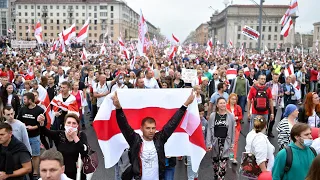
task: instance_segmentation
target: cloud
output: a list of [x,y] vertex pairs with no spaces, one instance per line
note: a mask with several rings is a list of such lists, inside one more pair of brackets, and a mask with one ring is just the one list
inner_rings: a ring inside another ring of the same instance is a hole
[[[196,29],[201,23],[205,23],[209,21],[210,17],[214,11],[213,9],[217,9],[221,12],[225,7],[224,3],[223,5],[223,0],[198,0],[194,1],[188,0],[127,0],[128,5],[132,8],[137,12],[139,12],[141,8],[146,19],[151,22],[155,26],[161,28],[161,33],[168,37],[173,33],[181,40],[186,38],[190,32]],[[313,23],[319,21],[318,16],[319,18],[320,12],[316,8],[317,0],[309,0],[305,1],[301,0],[298,0],[299,6],[299,17],[297,20],[296,31],[304,32],[311,32],[313,29]],[[290,0],[267,0],[264,4],[277,4],[288,5]],[[252,0],[233,0],[233,4],[253,4]],[[259,3],[261,1],[257,0],[255,1]],[[213,6],[212,10],[209,6]],[[314,3],[314,6],[309,5]]]

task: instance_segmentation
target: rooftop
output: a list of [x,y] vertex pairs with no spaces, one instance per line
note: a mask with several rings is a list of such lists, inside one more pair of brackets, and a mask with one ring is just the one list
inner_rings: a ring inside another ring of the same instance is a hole
[[[235,4],[233,5],[228,6],[230,7],[234,7],[247,8],[257,8],[260,6],[256,5],[239,5]],[[289,5],[263,5],[263,8],[289,8]]]
[[120,1],[112,0],[44,0],[16,0],[15,4],[65,4],[82,3],[107,3],[114,2],[118,2]]

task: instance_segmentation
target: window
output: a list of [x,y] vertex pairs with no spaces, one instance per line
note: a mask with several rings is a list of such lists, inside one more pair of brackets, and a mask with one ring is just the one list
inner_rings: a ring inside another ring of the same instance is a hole
[[76,13],[76,17],[80,16],[79,15],[79,13]]
[[58,6],[57,4],[56,9],[59,9],[59,5]]
[[22,33],[19,33],[19,36],[22,36]]
[[114,37],[114,35],[112,31],[110,36],[113,37]]
[[44,33],[45,38],[47,35],[47,33]]
[[82,16],[85,17],[85,13],[82,13]]
[[53,17],[53,13],[50,13],[50,16]]
[[266,28],[264,25],[262,31],[265,32],[265,28]]
[[275,26],[275,32],[278,32],[278,28],[279,27]]
[[19,12],[19,16],[21,16],[21,12]]
[[79,28],[80,27],[76,26],[76,30],[79,30]]
[[252,42],[249,43],[249,48],[252,49]]
[[275,42],[274,44],[274,49],[278,48],[277,47],[277,44]]
[[32,11],[31,16],[34,16],[34,12],[33,13]]
[[28,6],[26,5],[23,7],[26,9],[28,9]]
[[94,26],[94,30],[97,30],[97,26]]
[[113,14],[113,13],[110,14],[111,16],[112,19],[114,17]]
[[271,44],[269,42],[267,47],[270,48]]
[[19,19],[19,23],[21,23],[21,19]]
[[79,5],[75,6],[75,10],[76,9],[80,8],[77,6]]
[[57,26],[57,30],[61,29],[59,28],[61,27]]
[[40,9],[40,6],[37,6],[37,9]]
[[59,20],[57,20],[57,24],[59,24]]
[[94,20],[94,24],[97,25],[97,20]]
[[113,11],[114,10],[112,5],[111,7],[111,11]]
[[94,18],[97,18],[97,13],[94,13]]
[[238,34],[238,40],[242,39],[241,38],[241,34]]
[[277,18],[275,18],[275,23],[278,23],[279,21],[279,19]]
[[94,11],[97,11],[97,6],[94,6]]
[[57,16],[59,16],[59,13],[57,13]]
[[[112,26],[109,28],[112,30],[114,30],[114,27]],[[240,35],[240,34],[239,33],[239,35]]]
[[52,18],[50,21],[51,25],[53,22]]
[[19,30],[22,30],[22,26],[19,26]]
[[92,29],[90,25],[89,28],[90,31]]
[[91,6],[89,6],[89,10],[91,10]]
[[53,26],[50,26],[50,30],[53,30]]
[[47,26],[44,26],[44,30],[47,30]]
[[91,33],[89,33],[89,37],[91,37]]
[[44,20],[44,24],[47,24],[47,22],[48,21]]
[[50,34],[52,38],[54,36],[52,32],[51,34]]
[[63,9],[66,9],[66,6],[64,4]]
[[34,9],[34,7],[35,6],[31,5],[31,9]]
[[40,16],[40,13],[38,13],[38,16]]
[[264,34],[262,34],[262,40],[264,40]]
[[90,18],[91,17],[91,13],[89,13]]
[[100,6],[100,10],[107,10],[107,6]]
[[18,9],[21,9],[21,5],[18,5]]
[[246,40],[247,40],[247,36],[244,36],[243,39]]
[[102,17],[106,17],[107,16],[107,12],[100,12],[100,16]]
[[86,23],[85,22],[85,20],[82,20],[82,24]]
[[277,35],[274,35],[274,40],[278,41],[277,40]]
[[85,8],[85,6],[82,6],[83,11]]
[[63,17],[67,16],[66,15],[66,13],[63,13]]
[[54,6],[50,5],[50,9],[53,9],[53,7]]
[[283,35],[280,35],[280,40],[283,40]]
[[110,24],[113,25],[113,20],[111,20]]
[[76,21],[76,24],[80,23],[79,22],[78,18]]
[[34,19],[31,19],[31,23],[34,24],[35,24],[34,21]]
[[269,26],[269,32],[273,31],[272,30],[272,26]]
[[28,13],[26,11],[25,14],[26,18],[28,15]]
[[28,19],[25,19],[25,23],[28,23]]
[[94,33],[94,37],[97,37],[97,33]]
[[268,35],[268,40],[271,40],[271,35]]
[[66,22],[66,20],[63,20],[64,25]]

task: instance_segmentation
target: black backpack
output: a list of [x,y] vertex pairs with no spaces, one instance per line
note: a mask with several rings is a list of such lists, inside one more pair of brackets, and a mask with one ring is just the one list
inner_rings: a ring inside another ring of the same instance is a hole
[[254,99],[254,109],[255,107],[256,111],[261,112],[267,111],[269,108],[269,101],[268,97],[267,92],[268,87],[266,86],[262,89],[258,87],[254,86],[253,86],[256,90],[257,91]]
[[[293,155],[292,150],[290,146],[286,146],[285,148],[286,154],[286,161],[284,171],[284,173],[281,179],[283,179],[284,174],[288,173],[291,168],[293,159]],[[313,153],[315,157],[317,156],[317,152],[316,151],[313,147],[309,147],[310,149]]]

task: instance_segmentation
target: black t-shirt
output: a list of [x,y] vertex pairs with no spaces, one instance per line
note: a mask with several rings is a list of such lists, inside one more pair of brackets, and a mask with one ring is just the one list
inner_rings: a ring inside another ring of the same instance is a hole
[[39,124],[37,120],[37,118],[39,115],[44,113],[44,109],[37,105],[36,104],[35,108],[31,109],[25,106],[21,108],[19,112],[18,119],[19,120],[24,123],[25,123],[26,126],[30,125],[33,126],[38,126],[38,128],[34,130],[28,130],[28,134],[29,138],[39,136],[40,134]]
[[57,89],[58,89],[57,85],[53,85],[52,87],[48,86],[47,88],[47,92],[49,97],[49,99],[51,102],[54,97],[55,95],[56,97]]
[[218,115],[220,114],[216,113],[214,130],[214,136],[217,137],[221,138],[225,138],[227,137],[227,133],[228,129],[227,126],[227,122],[226,117],[227,119],[227,114],[223,115]]
[[79,84],[79,90],[80,90],[84,91],[82,90],[86,88],[85,83],[80,81]]
[[[31,161],[31,155],[26,152],[17,152],[12,155],[13,157],[14,170],[18,170],[18,169],[22,168],[22,164],[26,163]],[[21,177],[17,177],[7,178],[7,180],[24,180],[24,176],[19,176]],[[9,147],[2,146],[2,151],[0,153],[6,153],[8,148]]]

